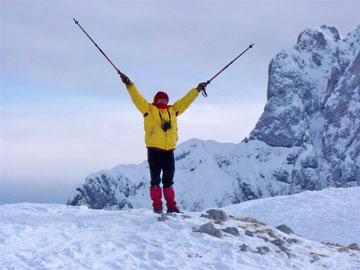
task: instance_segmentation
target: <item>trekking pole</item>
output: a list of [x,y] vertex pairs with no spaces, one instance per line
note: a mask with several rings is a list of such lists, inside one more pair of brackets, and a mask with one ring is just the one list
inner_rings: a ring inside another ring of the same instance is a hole
[[[246,49],[241,53],[233,60],[222,69],[209,80],[207,81],[205,86],[209,84],[210,84],[210,82],[220,74],[226,69],[240,57],[248,50],[253,47],[254,43],[250,45],[249,45],[247,49]],[[207,97],[207,94],[204,87],[202,90],[203,97]]]
[[110,63],[115,69],[119,75],[120,73],[120,71],[112,62],[101,49],[87,33],[81,26],[78,22],[78,21],[73,18],[73,20],[76,22],[74,23],[80,27],[80,28],[87,36],[93,43],[97,48]]

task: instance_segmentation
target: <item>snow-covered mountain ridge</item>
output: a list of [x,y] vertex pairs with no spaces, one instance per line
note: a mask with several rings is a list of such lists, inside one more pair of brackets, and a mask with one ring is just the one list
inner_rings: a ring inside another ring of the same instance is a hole
[[[159,222],[158,215],[147,209],[132,209],[117,211],[95,210],[83,206],[75,207],[60,205],[31,204],[27,203],[4,205],[0,206],[0,268],[9,270],[72,269],[82,270],[94,269],[124,270],[139,269],[191,269],[258,270],[262,269],[277,270],[302,269],[353,270],[360,268],[360,252],[357,245],[352,243],[360,241],[359,227],[360,222],[359,205],[360,187],[353,187],[309,192],[293,195],[254,200],[222,208],[228,215],[221,221],[204,217],[205,213],[188,212],[174,216],[168,216],[166,220]],[[325,243],[313,241],[319,234]],[[260,219],[256,220],[252,214],[263,216],[267,221]],[[277,226],[290,223],[293,233],[284,226]]]
[[[334,27],[322,26],[315,29],[308,29],[299,34],[297,43],[291,48],[282,51],[269,63],[268,100],[263,113],[250,136],[238,144],[224,144],[211,141],[191,140],[179,145],[176,151],[176,161],[175,187],[178,203],[182,209],[197,211],[211,207],[220,207],[252,199],[297,193],[307,190],[318,190],[328,187],[349,187],[360,186],[360,26],[342,39]],[[110,170],[101,171],[88,176],[83,186],[79,187],[68,203],[72,205],[87,205],[93,209],[110,208],[117,209],[147,207],[151,206],[149,195],[149,176],[147,161],[139,165],[123,165]]]

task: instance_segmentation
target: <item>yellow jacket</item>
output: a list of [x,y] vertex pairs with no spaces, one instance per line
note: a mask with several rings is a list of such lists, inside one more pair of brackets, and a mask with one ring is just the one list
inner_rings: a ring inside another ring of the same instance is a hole
[[[158,148],[164,150],[172,150],[176,148],[178,138],[177,133],[178,128],[177,125],[177,116],[183,113],[196,98],[200,94],[196,88],[191,89],[185,96],[166,109],[160,109],[146,100],[141,94],[134,83],[133,83],[126,87],[136,108],[143,114],[144,118],[145,142],[147,148]],[[164,132],[161,127],[162,120],[169,122],[171,119],[171,128]]]

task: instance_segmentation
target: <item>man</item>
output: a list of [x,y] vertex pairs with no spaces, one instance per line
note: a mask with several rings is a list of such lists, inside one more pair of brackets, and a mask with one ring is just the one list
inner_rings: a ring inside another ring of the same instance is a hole
[[[200,91],[205,90],[207,83],[200,83],[197,87],[192,89],[181,99],[176,102],[172,105],[168,105],[169,99],[167,93],[159,91],[154,97],[153,103],[149,103],[141,94],[134,83],[124,74],[120,72],[120,76],[123,82],[126,86],[132,100],[136,107],[142,114],[144,118],[145,142],[148,152],[147,152],[151,179],[150,196],[153,202],[153,209],[155,213],[162,213],[163,209],[162,204],[162,191],[166,200],[167,212],[180,212],[175,200],[175,193],[173,187],[173,181],[175,170],[174,150],[175,150],[178,138],[177,133],[177,117],[184,112],[197,97]],[[163,189],[159,186],[162,181]],[[160,176],[162,170],[162,179]]]

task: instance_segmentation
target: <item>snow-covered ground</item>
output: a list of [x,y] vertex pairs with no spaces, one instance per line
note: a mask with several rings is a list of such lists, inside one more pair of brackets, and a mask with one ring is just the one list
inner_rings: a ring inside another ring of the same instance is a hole
[[[346,189],[332,189],[295,195],[250,201],[224,208],[227,213],[233,216],[222,222],[201,217],[201,213],[193,212],[168,217],[165,221],[158,221],[158,216],[148,209],[125,210],[119,211],[91,210],[83,206],[77,207],[49,204],[33,204],[25,203],[0,206],[0,269],[62,269],[66,270],[99,269],[127,269],[242,269],[247,270],[274,269],[335,269],[350,270],[360,269],[360,252],[349,248],[336,245],[324,244],[312,240],[343,242],[347,243],[359,241],[359,209],[360,187]],[[217,237],[195,231],[202,225],[210,222],[216,229],[237,228],[240,234],[234,235],[220,231],[221,237]],[[284,223],[290,226],[296,234],[287,234],[273,227]],[[255,218],[259,221],[244,217],[248,216]]]
[[289,226],[296,233],[304,237],[320,242],[324,242],[337,243],[343,245],[348,245],[355,242],[360,245],[360,187],[352,188],[332,188],[319,191],[309,191],[289,196],[280,196],[258,200],[249,201],[240,204],[229,206],[222,209],[228,213],[235,216],[249,216],[262,221],[270,225],[275,226],[283,223]]

